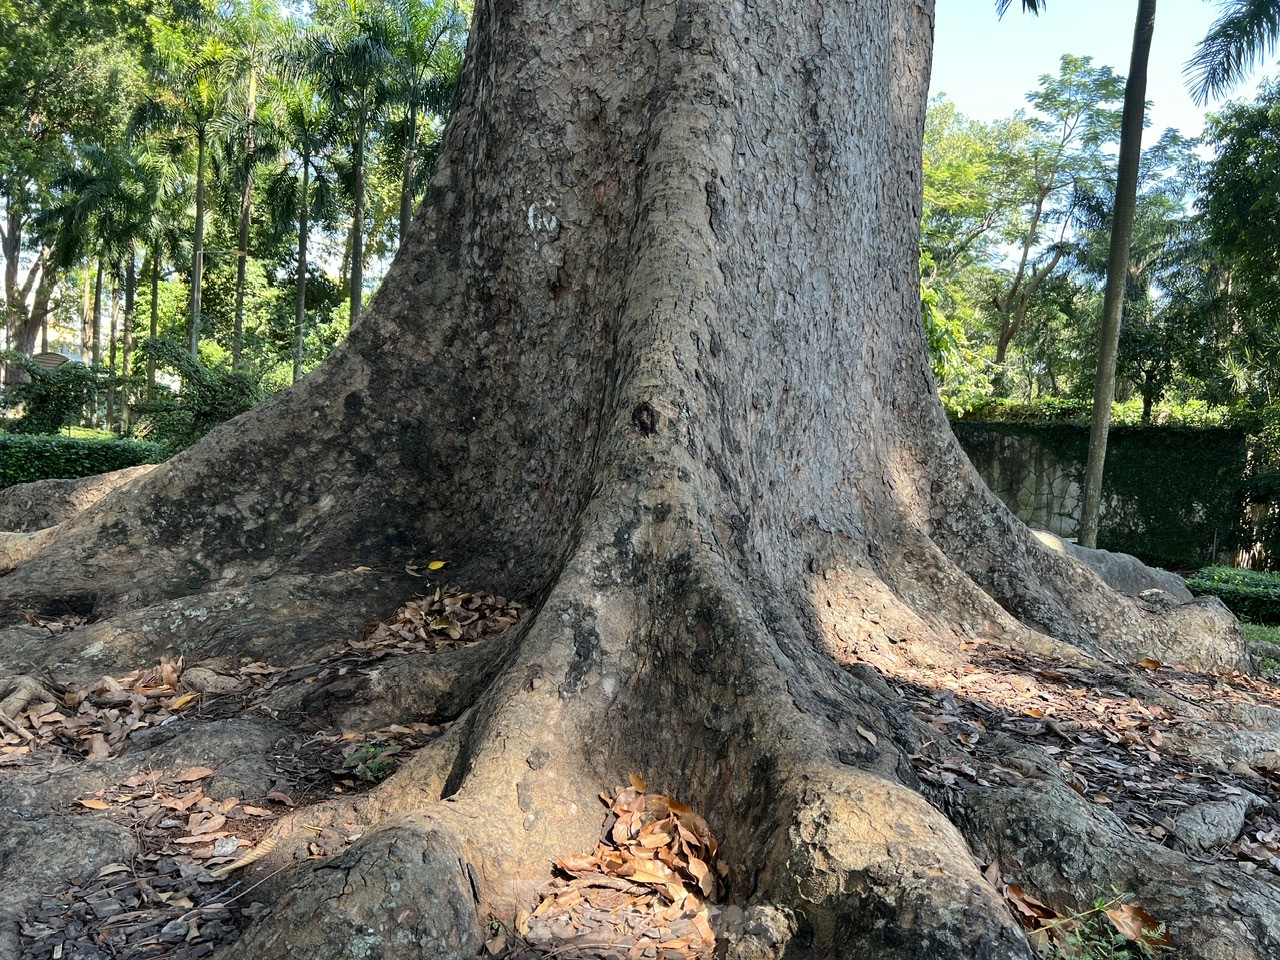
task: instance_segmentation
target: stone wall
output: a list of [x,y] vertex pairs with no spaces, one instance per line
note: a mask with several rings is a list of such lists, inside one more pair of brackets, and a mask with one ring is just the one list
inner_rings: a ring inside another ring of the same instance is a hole
[[[1191,569],[1214,561],[1229,562],[1251,546],[1242,487],[1246,460],[1245,435],[1239,430],[1160,427],[1125,427],[1112,431],[1105,471],[1098,547],[1133,554],[1146,562],[1170,569]],[[1028,525],[1048,530],[1064,538],[1076,537],[1087,453],[1088,427],[1069,424],[958,423],[952,426],[973,463],[993,491]]]

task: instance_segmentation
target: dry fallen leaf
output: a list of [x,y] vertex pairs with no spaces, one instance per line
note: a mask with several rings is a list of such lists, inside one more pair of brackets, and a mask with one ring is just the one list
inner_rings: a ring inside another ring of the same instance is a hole
[[188,783],[197,781],[212,776],[215,772],[213,769],[201,766],[194,766],[168,779],[181,783]]
[[1116,907],[1105,910],[1105,914],[1119,933],[1130,940],[1164,948],[1171,946],[1172,942],[1167,932],[1156,919],[1134,904],[1121,904]]
[[111,803],[98,798],[89,798],[87,799],[78,799],[75,802],[87,808],[95,810],[104,810],[111,809]]

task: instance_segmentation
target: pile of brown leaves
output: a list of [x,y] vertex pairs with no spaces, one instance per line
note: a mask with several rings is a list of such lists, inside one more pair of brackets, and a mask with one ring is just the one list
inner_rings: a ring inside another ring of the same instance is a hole
[[49,745],[68,748],[92,760],[102,760],[118,753],[129,736],[137,730],[162,724],[190,708],[198,699],[198,694],[184,691],[179,681],[183,662],[162,658],[157,666],[116,677],[105,676],[87,687],[52,684],[49,691],[53,699],[34,703],[15,717],[0,739],[0,766],[24,762],[36,747]]
[[[219,799],[206,795],[200,783],[216,772],[208,767],[194,766],[174,773],[154,771],[135,774],[117,785],[76,801],[80,807],[97,811],[130,828],[148,853],[174,857],[182,862],[210,869],[234,861],[262,835],[277,813],[268,807],[257,806],[235,797]],[[292,805],[291,799],[281,793],[272,793],[265,799],[269,803]]]
[[665,796],[648,793],[645,781],[633,776],[631,785],[600,795],[608,810],[598,847],[591,855],[562,857],[555,865],[561,874],[543,889],[537,909],[517,918],[517,931],[510,936],[501,931],[486,945],[489,955],[520,960],[554,956],[630,960],[695,960],[712,957],[716,940],[711,924],[715,904],[722,899],[728,868],[719,858],[718,845],[705,820],[687,806]]
[[[166,723],[199,704],[207,714],[206,700],[228,701],[231,715],[251,707],[248,699],[291,683],[319,683],[357,672],[363,663],[392,654],[434,653],[487,639],[515,624],[523,614],[523,606],[500,596],[465,592],[445,586],[403,605],[393,619],[370,626],[361,639],[350,640],[348,649],[312,663],[283,667],[257,662],[242,665],[232,677],[238,681],[234,696],[201,694],[185,689],[180,682],[184,663],[163,657],[157,666],[116,677],[106,676],[86,687],[51,680],[46,683],[48,696],[34,703],[0,727],[0,766],[35,763],[34,752],[41,747],[67,748],[94,762],[119,754],[133,731]],[[58,633],[80,624],[74,618],[55,621],[29,617],[30,621]]]
[[349,641],[352,647],[374,658],[394,653],[438,652],[445,649],[475,642],[505,630],[519,620],[523,612],[522,606],[503,597],[478,593],[466,593],[441,586],[432,596],[418,597],[405,604],[391,620],[379,623],[368,629],[361,639]]
[[1126,940],[1152,951],[1164,950],[1171,946],[1171,940],[1161,924],[1145,911],[1117,896],[1099,901],[1091,907],[1070,915],[1061,914],[1027,893],[1018,885],[1005,882],[996,863],[985,867],[984,876],[1004,897],[1014,915],[1024,926],[1032,943],[1042,951],[1052,946],[1063,957],[1077,956],[1079,952],[1075,943],[1088,939],[1090,926],[1104,923]]

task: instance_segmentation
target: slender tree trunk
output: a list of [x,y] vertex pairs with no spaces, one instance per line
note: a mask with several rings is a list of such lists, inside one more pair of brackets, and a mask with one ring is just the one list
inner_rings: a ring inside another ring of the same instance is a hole
[[365,202],[365,154],[366,124],[362,117],[355,144],[355,192],[351,239],[350,312],[350,321],[353,329],[358,323],[362,306],[363,286]]
[[17,177],[5,177],[5,225],[3,233],[4,293],[6,312],[5,320],[7,333],[10,338],[18,328],[23,313],[18,279],[22,246],[23,221],[18,194],[23,189]]
[[105,423],[107,429],[113,431],[117,429],[116,413],[117,409],[117,337],[121,292],[118,286],[113,281],[109,314],[108,343],[108,368],[109,376],[107,392]]
[[310,183],[311,156],[309,152],[304,152],[302,158],[302,171],[301,200],[298,225],[298,244],[295,301],[295,341],[292,378],[295,385],[300,378],[305,339],[307,262],[309,239]]
[[[98,255],[93,290],[93,303],[89,331],[88,357],[91,365],[95,370],[99,368],[101,359],[101,325],[103,301],[104,266],[101,255]],[[90,400],[89,409],[90,426],[96,429],[99,425],[99,407],[100,395],[95,388]]]
[[[931,788],[918,773],[963,751],[943,719],[935,729],[908,713],[946,671],[985,670],[1001,656],[1031,664],[1019,675],[1032,691],[1054,671],[1043,664],[1099,665],[1118,705],[1151,674],[1123,666],[1156,654],[1163,661],[1239,670],[1244,642],[1230,616],[1208,601],[1164,609],[1111,592],[1083,565],[1046,548],[986,491],[949,430],[930,372],[919,307],[920,156],[934,10],[927,0],[478,3],[460,90],[421,215],[352,336],[296,386],[83,511],[38,534],[0,541],[11,632],[5,650],[38,666],[73,658],[74,670],[94,681],[111,666],[155,661],[307,663],[387,615],[425,583],[404,571],[448,560],[447,578],[470,589],[497,590],[529,604],[518,627],[467,649],[359,665],[302,700],[274,699],[282,717],[323,716],[338,729],[375,730],[425,720],[450,729],[366,796],[335,796],[280,823],[278,856],[247,878],[270,908],[225,952],[225,960],[458,959],[479,955],[491,934],[489,916],[513,928],[560,856],[591,850],[601,834],[597,793],[632,773],[694,805],[713,827],[732,866],[732,906],[745,911],[747,927],[721,947],[726,958],[1031,959],[1031,947],[981,865],[996,864],[1014,881],[1067,912],[1107,894],[1112,883],[1168,925],[1181,956],[1265,960],[1280,951],[1280,888],[1259,875],[1207,865],[1128,830],[1082,794],[1061,759],[989,727],[974,778]],[[28,630],[17,609],[72,609],[92,617],[61,645]],[[1264,763],[1272,734],[1234,732],[1208,716],[1222,754]],[[321,822],[358,836],[340,855],[315,862],[302,859]],[[120,774],[161,766],[159,738],[141,741]],[[264,758],[277,744],[281,721],[245,718]],[[196,756],[186,750],[199,719],[181,722],[162,757]],[[29,790],[67,808],[63,784]]]
[[131,372],[131,365],[133,346],[133,335],[137,294],[137,252],[135,243],[130,242],[125,265],[124,312],[122,324],[120,378],[123,383],[120,404],[122,432],[128,432],[130,424],[130,409],[131,389],[128,383]]
[[89,363],[91,350],[93,289],[91,266],[86,262],[82,280],[82,308],[80,330],[80,337],[81,357],[83,362]]
[[1081,545],[1092,548],[1097,544],[1103,473],[1115,386],[1116,368],[1128,264],[1135,215],[1143,129],[1145,124],[1147,71],[1156,13],[1156,0],[1139,0],[1128,79],[1126,83],[1116,191],[1100,337],[1100,349],[1097,368],[1079,536]]
[[191,306],[189,337],[189,349],[192,356],[198,358],[201,329],[201,302],[204,261],[205,199],[205,173],[207,148],[205,134],[202,130],[198,138],[196,197],[196,215],[193,248]]
[[[154,341],[159,335],[159,301],[160,259],[158,249],[153,245],[151,251],[149,323],[149,338]],[[147,397],[149,401],[155,398],[156,374],[156,364],[153,356],[148,353],[147,362]]]
[[91,365],[96,368],[100,366],[101,356],[101,325],[103,302],[104,264],[101,255],[97,258],[95,278],[93,288],[93,304],[90,328],[89,356]]
[[240,202],[238,229],[237,271],[232,353],[232,369],[240,369],[243,344],[246,277],[254,179],[254,154],[256,147],[254,124],[256,116],[257,78],[256,69],[250,69],[248,116],[249,127],[245,144],[245,181]]
[[402,187],[400,199],[399,222],[399,237],[402,244],[407,235],[413,212],[414,186],[417,140],[418,110],[416,104],[410,104],[408,122],[409,129],[404,161],[402,167]]

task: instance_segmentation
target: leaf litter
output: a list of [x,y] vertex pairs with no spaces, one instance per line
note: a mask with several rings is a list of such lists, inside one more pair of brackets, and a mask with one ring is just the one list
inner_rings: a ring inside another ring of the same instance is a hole
[[521,911],[513,930],[499,928],[485,947],[484,956],[515,960],[590,958],[594,960],[702,960],[713,957],[717,941],[713,923],[722,915],[729,869],[707,822],[688,806],[666,796],[648,792],[644,780],[633,775],[630,786],[614,788],[600,797],[607,810],[598,844],[591,854],[560,857],[555,864],[555,876],[541,890],[537,907],[530,913]]
[[[131,829],[140,850],[131,863],[111,864],[93,876],[39,901],[20,925],[25,960],[196,960],[235,940],[244,923],[267,908],[246,897],[254,888],[229,877],[269,853],[276,840],[263,838],[280,814],[341,792],[369,789],[450,725],[414,723],[361,732],[321,730],[294,738],[274,757],[278,771],[291,783],[290,793],[275,791],[255,800],[208,795],[202,783],[216,772],[200,765],[174,771],[143,771],[70,804],[83,814],[107,817]],[[122,754],[132,734],[191,715],[214,719],[254,712],[271,691],[293,684],[321,684],[349,675],[384,657],[440,653],[491,638],[519,621],[524,609],[503,597],[442,587],[406,602],[391,619],[372,625],[338,652],[313,663],[282,667],[259,662],[241,665],[216,692],[191,689],[183,684],[184,662],[163,657],[156,666],[82,685],[46,679],[43,692],[0,729],[0,768],[34,766],[63,759],[96,763]],[[336,854],[360,836],[351,824],[317,828],[300,855],[316,859]],[[83,625],[79,618],[52,620],[30,616],[28,621],[57,633]]]
[[[970,645],[974,661],[953,666],[896,664],[878,671],[904,706],[940,735],[911,760],[919,778],[934,792],[962,791],[966,785],[1026,784],[1035,773],[1008,755],[1006,740],[1038,747],[1080,796],[1107,809],[1135,833],[1163,846],[1177,846],[1181,839],[1179,813],[1227,798],[1238,798],[1247,811],[1241,833],[1209,851],[1183,850],[1198,859],[1234,864],[1249,874],[1261,868],[1280,872],[1280,780],[1272,771],[1220,766],[1169,750],[1169,741],[1185,730],[1194,732],[1213,711],[1225,704],[1243,709],[1280,707],[1280,686],[1257,677],[1200,673],[1147,658],[1137,663],[1139,684],[1119,665],[1083,667],[1020,650],[982,643]],[[993,883],[1034,938],[1062,945],[1080,926],[1080,914],[1061,913],[999,877],[998,865],[992,865]],[[1154,947],[1162,944],[1158,922],[1135,905],[1109,901],[1106,908],[1085,912],[1103,916],[1122,937]],[[1156,694],[1139,699],[1134,689]]]

